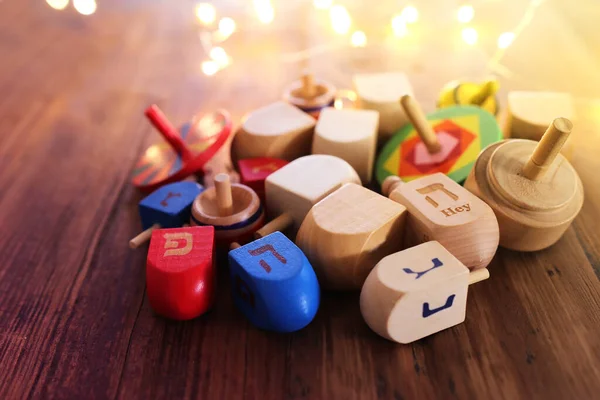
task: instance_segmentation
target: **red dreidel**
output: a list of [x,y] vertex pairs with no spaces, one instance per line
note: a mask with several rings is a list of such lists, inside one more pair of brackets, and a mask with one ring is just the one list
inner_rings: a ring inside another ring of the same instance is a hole
[[204,191],[196,198],[192,206],[191,225],[210,225],[214,227],[216,244],[228,245],[234,242],[244,243],[252,238],[253,233],[264,224],[264,212],[257,194],[250,187],[240,184],[231,184],[229,174],[218,174],[214,179],[215,186]]
[[190,227],[167,229],[157,229],[153,231],[147,259],[146,272],[147,293],[151,306],[158,315],[177,320],[189,320],[201,315],[211,308],[214,300],[216,281],[214,262],[214,229],[211,225],[204,227]]
[[238,168],[240,172],[241,183],[251,188],[256,192],[263,203],[265,200],[265,179],[271,174],[287,164],[288,164],[288,161],[276,158],[260,157],[240,160],[238,162]]
[[195,115],[190,122],[183,125],[178,132],[156,105],[152,105],[144,112],[148,118],[166,140],[168,142],[153,145],[148,148],[139,160],[134,169],[132,182],[135,186],[144,191],[151,191],[164,184],[181,180],[192,174],[202,170],[204,166],[226,142],[231,132],[232,123],[229,114],[223,109],[210,114]]

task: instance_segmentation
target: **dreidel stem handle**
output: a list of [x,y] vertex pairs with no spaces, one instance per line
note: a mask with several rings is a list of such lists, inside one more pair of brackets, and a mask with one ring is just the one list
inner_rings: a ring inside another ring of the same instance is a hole
[[270,234],[277,231],[283,231],[289,227],[293,224],[293,220],[290,214],[285,213],[280,215],[265,225],[254,233],[254,238],[257,239],[261,238]]
[[382,190],[382,194],[387,197],[389,197],[392,192],[403,183],[402,179],[397,176],[390,176],[386,177],[382,184],[381,188]]
[[133,238],[129,241],[129,247],[133,249],[135,249],[142,245],[144,243],[150,240],[153,230],[158,229],[161,227],[159,224],[154,224],[154,225],[145,230]]
[[222,173],[218,173],[214,179],[215,186],[216,192],[216,198],[219,215],[224,217],[232,215],[233,211],[233,202],[232,197],[231,184],[229,175]]
[[170,122],[164,114],[158,107],[159,106],[153,104],[145,110],[145,114],[152,124],[161,134],[174,150],[180,155],[184,162],[193,158],[193,155],[180,136],[177,130]]
[[302,82],[302,91],[303,97],[308,98],[308,99],[313,98],[316,94],[316,86],[314,81],[314,77],[313,75],[309,73],[305,73],[301,78]]
[[489,278],[490,276],[489,271],[487,268],[483,268],[470,272],[468,280],[468,284],[471,285],[480,282]]
[[441,150],[441,145],[433,129],[427,120],[425,115],[416,101],[409,95],[405,95],[401,97],[400,102],[407,116],[426,147],[430,154],[435,154]]
[[570,120],[563,118],[556,118],[550,125],[535,148],[533,153],[527,162],[523,167],[522,171],[524,176],[532,181],[540,180],[544,175],[557,156],[572,130],[573,126]]

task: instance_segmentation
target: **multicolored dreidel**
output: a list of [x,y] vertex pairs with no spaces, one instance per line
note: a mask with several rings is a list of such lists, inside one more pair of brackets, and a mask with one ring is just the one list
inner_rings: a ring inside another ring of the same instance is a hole
[[284,166],[288,164],[288,161],[274,158],[260,157],[258,158],[254,158],[239,160],[238,165],[241,181],[241,183],[253,189],[258,195],[261,201],[265,202],[265,181],[267,177]]
[[466,188],[485,201],[495,211],[500,231],[500,246],[519,251],[537,251],[550,246],[558,241],[582,208],[584,198],[583,185],[576,171],[565,157],[559,154],[573,127],[571,122],[564,118],[557,118],[552,122],[539,142],[522,139],[512,139],[491,145],[480,154],[474,167],[465,184]]
[[313,206],[305,218],[298,232],[296,243],[304,252],[314,267],[323,288],[337,290],[359,290],[371,270],[381,258],[398,251],[402,248],[406,211],[404,206],[359,185],[350,182],[335,191]]
[[229,263],[234,302],[240,311],[256,326],[262,329],[279,332],[292,332],[301,329],[310,323],[316,314],[320,301],[320,289],[316,276],[308,260],[298,247],[279,231],[240,247],[234,244],[229,254]]
[[473,105],[481,108],[496,116],[499,110],[499,103],[496,94],[499,88],[499,84],[497,80],[487,80],[483,82],[453,81],[444,86],[440,94],[437,105],[438,109],[458,105]]
[[478,107],[472,106],[455,106],[438,110],[426,117],[414,99],[409,96],[403,96],[400,101],[411,123],[403,128],[386,143],[377,160],[376,173],[377,180],[381,185],[387,176],[394,175],[399,176],[402,180],[407,181],[438,172],[446,174],[453,180],[460,183],[466,179],[480,151],[488,145],[499,141],[502,137],[500,129],[493,115]]
[[147,149],[135,166],[132,180],[134,185],[144,191],[151,191],[164,184],[179,181],[197,172],[201,171],[204,166],[226,142],[231,132],[231,120],[229,115],[225,110],[220,110],[211,114],[197,115],[192,118],[191,122],[182,125],[178,132],[156,105],[152,105],[145,112],[146,116],[167,142],[153,145]]
[[344,183],[352,183],[361,184],[360,178],[354,169],[345,161],[337,157],[328,155],[309,155],[293,161],[272,174],[265,181],[266,202],[269,208],[269,213],[275,218],[256,232],[255,237],[259,238],[274,232],[290,229],[290,237],[294,238],[297,230],[312,206],[328,195],[341,187]]
[[222,173],[213,178],[215,186],[202,192],[193,202],[190,225],[213,226],[215,230],[215,239],[219,245],[228,245],[233,242],[239,242],[244,243],[252,238],[253,233],[264,224],[264,212],[257,194],[250,187],[240,184],[231,184],[229,175]]
[[331,84],[323,80],[316,81],[312,74],[304,74],[300,79],[294,82],[284,90],[283,99],[293,105],[315,118],[319,118],[320,113],[323,108],[333,106],[336,96],[337,89]]
[[144,231],[129,241],[130,248],[136,248],[149,240],[153,230],[160,228],[171,228],[180,227],[189,222],[192,205],[195,199],[204,189],[202,186],[194,182],[183,181],[169,184],[162,186],[140,201],[139,206],[139,213]]
[[485,202],[443,174],[437,173],[408,182],[403,182],[400,178],[393,176],[386,178],[382,186],[382,193],[392,200],[405,206],[408,212],[406,239],[406,247],[433,240],[439,242],[470,270],[486,267],[491,261],[497,249],[499,241],[499,226],[494,212]]
[[157,314],[176,320],[188,320],[199,316],[212,307],[216,290],[216,276],[214,264],[214,227],[186,227],[170,229],[157,229],[153,231],[147,259],[146,272],[147,293],[151,306]]
[[315,123],[315,119],[289,103],[279,101],[250,112],[243,120],[240,128],[233,139],[232,148],[235,159],[243,159],[261,157],[267,157],[284,159],[290,161],[310,153],[311,146]]
[[360,307],[363,318],[369,327],[380,336],[395,342],[406,344],[459,324],[465,320],[468,285],[490,278],[486,268],[471,272],[437,241],[430,241],[385,257],[373,269],[365,281],[360,296]]

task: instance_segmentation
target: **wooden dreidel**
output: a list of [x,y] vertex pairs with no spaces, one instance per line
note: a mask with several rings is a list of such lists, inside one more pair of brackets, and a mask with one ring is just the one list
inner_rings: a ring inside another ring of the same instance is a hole
[[192,204],[194,200],[204,189],[202,186],[194,182],[185,181],[168,184],[157,189],[139,202],[139,213],[144,231],[129,241],[130,248],[137,248],[150,239],[153,230],[160,228],[171,228],[180,227],[187,223],[190,217]]
[[481,269],[471,272],[466,267],[438,242],[430,241],[385,257],[373,269],[363,285],[360,296],[360,309],[365,322],[377,334],[391,341],[406,344],[459,324],[465,321],[468,285],[490,278],[488,269]]
[[479,107],[471,106],[456,106],[440,109],[425,117],[418,105],[410,96],[403,96],[400,102],[412,123],[407,125],[388,141],[377,159],[376,168],[377,181],[381,184],[387,176],[394,175],[398,176],[404,181],[409,181],[438,172],[444,173],[456,182],[461,183],[466,179],[480,151],[488,145],[501,140],[502,134],[494,116]]
[[294,106],[282,101],[279,101],[249,113],[245,118],[233,141],[233,153],[236,159],[263,157],[279,158],[290,161],[301,156],[309,154],[315,125],[315,119]]
[[312,154],[329,154],[345,160],[356,170],[363,184],[368,184],[371,180],[377,142],[377,137],[379,114],[375,111],[369,110],[324,108],[316,126],[312,146]]
[[478,269],[486,267],[491,261],[497,249],[499,241],[499,229],[497,220],[493,211],[487,204],[470,192],[443,174],[437,173],[404,183],[400,178],[391,176],[384,181],[381,192],[392,200],[405,206],[408,211],[406,239],[406,247],[410,247],[420,243],[435,240],[441,244],[460,261],[470,269]]
[[231,184],[229,174],[218,174],[214,179],[215,186],[204,191],[193,201],[190,225],[213,226],[215,230],[215,239],[218,245],[228,245],[233,242],[239,242],[243,243],[251,239],[253,233],[264,224],[264,212],[257,194],[250,187],[240,184]]
[[318,309],[320,301],[320,288],[314,271],[306,257],[296,245],[280,232],[276,232],[241,247],[234,245],[229,253],[229,263],[234,302],[240,311],[256,326],[262,329],[279,332],[292,332],[303,328],[312,321]]
[[315,80],[313,74],[304,74],[299,80],[294,82],[284,90],[283,99],[293,105],[315,118],[319,118],[319,115],[323,108],[333,106],[336,95],[336,88],[328,82]]
[[557,115],[559,115],[572,121],[574,114],[574,109],[572,97],[569,93],[524,91],[514,91],[508,93],[508,113],[504,129],[509,137],[516,138],[529,139],[539,141],[549,125],[550,125]]
[[345,161],[337,157],[328,155],[309,155],[293,161],[267,177],[265,181],[265,193],[270,215],[275,218],[256,232],[255,237],[259,238],[274,232],[289,229],[290,238],[294,238],[297,230],[312,206],[346,183],[361,183],[360,179],[355,170]]
[[499,109],[499,103],[496,94],[499,88],[498,80],[488,80],[482,83],[459,81],[453,81],[444,86],[440,94],[437,105],[438,109],[458,105],[473,105],[482,108],[492,114],[497,116]]
[[215,294],[216,278],[213,256],[214,252],[214,230],[212,226],[206,227],[191,227],[168,229],[158,229],[153,231],[147,259],[146,272],[147,293],[151,306],[157,314],[176,320],[186,320],[194,318],[204,313],[212,306]]
[[404,206],[359,185],[350,183],[343,186],[313,206],[300,227],[296,240],[297,245],[302,249],[312,264],[323,288],[338,290],[348,290],[359,289],[371,270],[381,258],[398,251],[402,248],[406,210]]
[[256,192],[263,203],[265,200],[265,180],[268,176],[289,163],[285,160],[278,159],[274,158],[260,157],[259,158],[255,158],[240,160],[238,162],[238,168],[240,172],[241,183],[251,188]]
[[499,224],[500,234],[500,246],[519,251],[534,251],[544,249],[558,241],[582,207],[584,196],[582,183],[575,170],[563,155],[558,153],[572,130],[572,123],[564,118],[557,118],[550,125],[540,142],[522,139],[507,140],[490,146],[482,152],[464,186],[485,201],[495,212]]
[[204,166],[226,142],[231,132],[231,117],[223,109],[211,114],[199,114],[193,117],[191,122],[182,125],[178,132],[156,105],[152,105],[146,111],[146,116],[167,142],[153,145],[146,150],[135,166],[132,180],[134,185],[144,191],[151,191],[164,184],[179,181],[197,172],[201,171]]
[[407,77],[404,73],[396,72],[381,73],[357,74],[353,76],[353,85],[357,95],[357,100],[358,108],[377,111],[380,115],[379,122],[379,140],[386,141],[391,137],[401,128],[408,123],[408,119],[404,111],[398,102],[399,97],[407,94],[412,96],[413,92],[412,87]]

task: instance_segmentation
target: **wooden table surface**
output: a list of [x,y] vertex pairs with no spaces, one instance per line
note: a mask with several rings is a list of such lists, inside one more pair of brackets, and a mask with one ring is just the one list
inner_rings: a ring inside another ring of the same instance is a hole
[[[392,40],[379,28],[390,21],[384,3],[372,10],[356,1],[346,1],[372,42],[366,49],[351,49],[327,27],[326,13],[314,11],[310,2],[278,2],[275,23],[262,27],[238,0],[220,1],[220,11],[237,18],[239,31],[223,44],[232,57],[232,65],[210,78],[203,75],[199,65],[206,59],[191,1],[98,0],[98,12],[85,18],[70,8],[58,12],[40,0],[5,0],[0,3],[0,123],[0,399],[44,398],[85,399],[121,398],[276,399],[413,399],[420,398],[592,399],[600,394],[600,102],[592,98],[600,92],[600,38],[596,31],[600,12],[594,0],[582,0],[574,10],[566,0],[541,3],[530,24],[501,58],[491,64],[497,33],[515,27],[526,6],[521,0],[479,3],[480,45],[470,48],[461,43],[451,14],[458,3],[424,10],[412,36]],[[491,72],[500,73],[503,99],[508,88],[566,90],[575,95],[578,117],[569,156],[584,182],[586,199],[581,213],[559,243],[541,252],[521,253],[500,249],[490,267],[492,278],[470,289],[466,322],[409,345],[392,344],[371,332],[360,316],[357,293],[325,293],[315,321],[295,334],[272,334],[253,328],[233,307],[221,262],[218,301],[213,311],[191,322],[172,322],[154,315],[145,294],[145,250],[131,251],[126,242],[141,228],[136,209],[140,196],[130,184],[130,174],[137,157],[157,136],[143,116],[144,107],[157,102],[174,121],[183,122],[195,111],[227,107],[237,120],[247,111],[278,98],[282,87],[308,66],[341,87],[348,87],[353,72],[401,69],[408,73],[420,101],[431,111],[437,91],[445,81],[462,76],[481,77]]]

